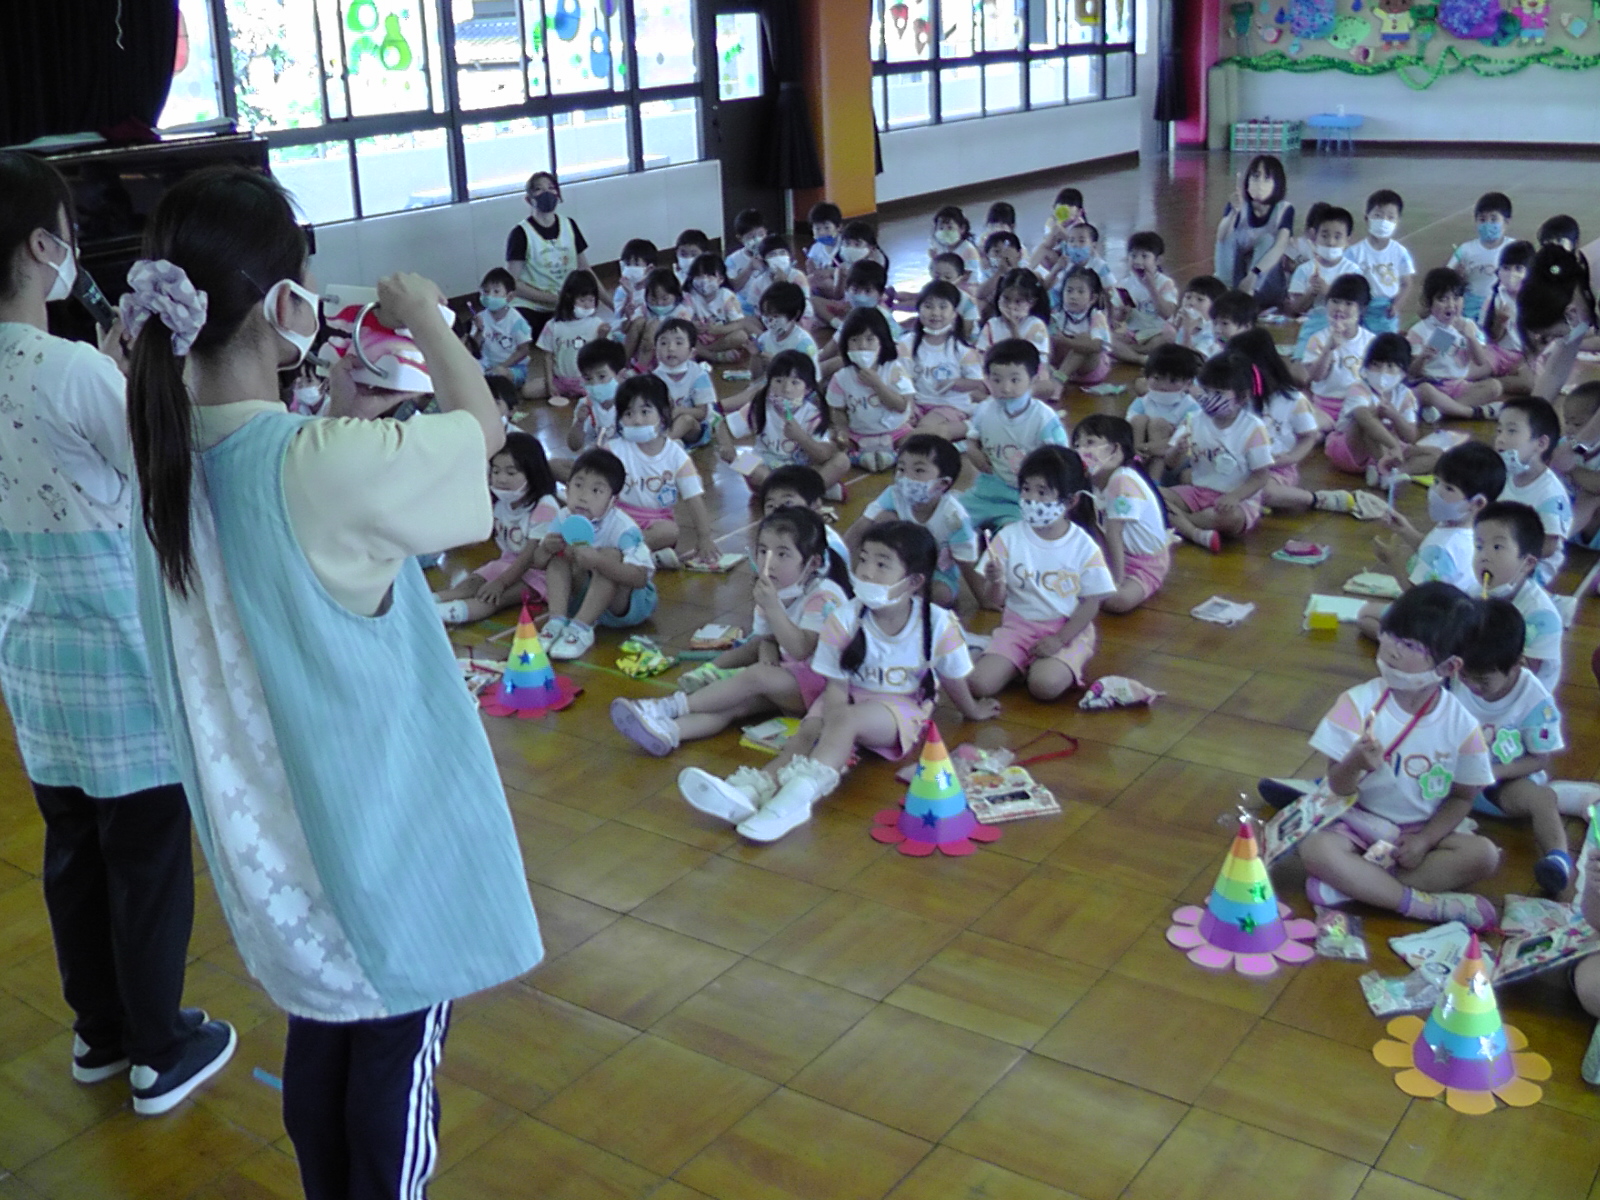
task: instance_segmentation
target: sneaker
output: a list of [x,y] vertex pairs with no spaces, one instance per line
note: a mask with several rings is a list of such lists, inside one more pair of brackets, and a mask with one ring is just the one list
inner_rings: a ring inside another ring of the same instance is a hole
[[559,640],[566,626],[570,623],[569,618],[553,616],[546,623],[539,633],[542,642],[547,650]]
[[1433,894],[1437,909],[1435,923],[1447,923],[1451,921],[1459,921],[1470,929],[1479,931],[1492,930],[1497,926],[1498,916],[1491,902],[1484,897],[1468,893],[1442,892]]
[[751,797],[730,783],[698,768],[688,768],[680,772],[678,779],[679,790],[686,802],[699,811],[734,824],[742,822],[755,814],[757,808]]
[[1442,414],[1435,406],[1429,405],[1423,407],[1420,414],[1424,422],[1431,424],[1437,424],[1441,419]]
[[664,757],[680,745],[680,735],[675,721],[662,712],[660,700],[635,700],[618,697],[610,704],[610,717],[615,728],[627,738],[653,756]]
[[452,601],[436,602],[436,611],[443,623],[451,625],[463,623],[468,620],[468,606],[466,600],[450,600]]
[[1335,489],[1314,492],[1314,507],[1321,511],[1345,514],[1355,513],[1356,505],[1356,495],[1349,490]]
[[[129,1068],[130,1062],[120,1048],[98,1050],[89,1046],[82,1038],[74,1035],[72,1075],[77,1082],[84,1084],[95,1084],[116,1076]],[[199,1008],[180,1008],[178,1021],[184,1029],[192,1032],[209,1020],[208,1012]]]
[[1552,850],[1539,859],[1535,864],[1533,870],[1535,881],[1547,896],[1558,897],[1564,893],[1570,885],[1574,867],[1572,858],[1566,851]]
[[1487,420],[1496,420],[1504,408],[1504,401],[1493,401],[1477,407],[1476,412],[1479,418]]
[[571,619],[564,622],[559,638],[548,646],[547,653],[552,660],[568,661],[580,658],[592,648],[595,642],[595,633],[593,628]]
[[658,569],[675,570],[681,568],[681,562],[675,550],[669,547],[654,552],[653,561]]
[[229,1023],[209,1020],[195,1029],[182,1056],[176,1064],[159,1074],[149,1066],[134,1065],[130,1073],[134,1111],[141,1115],[160,1115],[177,1106],[202,1084],[218,1073],[233,1055],[237,1045],[237,1033]]

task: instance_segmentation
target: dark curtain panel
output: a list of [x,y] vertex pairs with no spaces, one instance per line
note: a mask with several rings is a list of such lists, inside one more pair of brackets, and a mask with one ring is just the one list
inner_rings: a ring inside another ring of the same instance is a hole
[[166,99],[172,78],[178,27],[178,0],[0,0],[0,145],[17,144],[48,135],[95,132],[124,141],[148,139]]
[[1156,0],[1159,8],[1158,26],[1158,82],[1153,114],[1155,120],[1166,122],[1175,121],[1184,118],[1184,94],[1180,76],[1181,64],[1174,24],[1174,8],[1179,0]]
[[803,65],[800,24],[795,0],[769,0],[762,6],[767,47],[778,91],[772,115],[770,145],[763,182],[769,186],[798,190],[824,186],[824,178],[816,147],[809,108],[802,81]]

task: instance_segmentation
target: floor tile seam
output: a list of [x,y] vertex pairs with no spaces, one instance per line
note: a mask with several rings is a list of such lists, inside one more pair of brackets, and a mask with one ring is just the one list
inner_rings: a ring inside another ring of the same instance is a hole
[[[618,918],[631,918],[649,926],[653,929],[672,934],[676,936],[688,938],[697,942],[706,948],[721,954],[734,954],[738,957],[749,957],[705,941],[704,939],[698,938],[693,935],[681,933],[634,916],[631,912],[619,912],[609,909],[608,911],[616,912]],[[542,962],[531,972],[519,978],[519,980],[532,980],[536,975],[539,967],[549,966],[561,961],[570,956],[580,945],[585,944],[600,933],[613,927],[617,922],[613,921],[603,928],[592,934],[581,943],[568,948],[552,958],[547,959]],[[543,994],[573,1005],[575,1002],[546,991],[531,982],[528,984]],[[725,968],[712,978],[718,977],[734,964],[730,964],[729,968]],[[581,1004],[577,1007],[584,1007],[586,1011],[591,1011]],[[594,1015],[604,1016],[604,1014],[597,1013]],[[628,1022],[617,1022],[626,1025]],[[628,1026],[637,1029],[639,1026]],[[549,887],[552,885],[544,884],[543,886]],[[552,890],[560,891],[552,886]],[[615,1020],[615,1018],[605,1018],[609,1020]],[[564,896],[571,894],[563,892]],[[577,899],[584,899],[581,897],[573,897]],[[585,901],[589,903],[596,903],[592,901]],[[598,907],[607,907],[602,904]],[[707,983],[712,981],[707,979]]]
[[[803,919],[828,900],[835,889],[820,888],[820,885],[810,884],[810,886],[817,887],[827,894],[818,897],[813,900],[802,910],[784,922],[781,926],[760,942],[748,950],[739,950],[732,947],[718,946],[718,948],[739,955],[741,959],[750,958],[758,950],[770,943],[772,939],[779,936]],[[701,941],[706,941],[705,938],[679,930],[643,915],[638,914],[636,910],[624,915],[632,916],[636,919],[673,933],[695,938]],[[688,873],[648,899],[642,902],[638,907],[642,907],[677,883],[688,877]],[[750,866],[756,869],[761,869],[752,864],[740,864]],[[721,854],[714,854],[713,857],[720,858]],[[715,946],[718,943],[708,943]],[[768,874],[777,874],[772,871]],[[739,860],[729,860],[737,862]]]

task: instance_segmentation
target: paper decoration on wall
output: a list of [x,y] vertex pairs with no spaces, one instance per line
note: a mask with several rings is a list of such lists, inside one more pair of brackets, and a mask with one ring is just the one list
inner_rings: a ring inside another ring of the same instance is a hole
[[1393,1039],[1376,1043],[1372,1053],[1382,1065],[1401,1069],[1394,1082],[1406,1094],[1425,1099],[1443,1095],[1450,1109],[1469,1115],[1484,1115],[1496,1109],[1496,1098],[1511,1106],[1524,1107],[1538,1103],[1543,1093],[1537,1082],[1551,1078],[1551,1063],[1540,1055],[1526,1052],[1527,1038],[1518,1030],[1503,1023],[1476,933],[1472,935],[1463,957],[1426,1022],[1415,1016],[1397,1017],[1385,1027]]
[[1566,70],[1585,70],[1600,66],[1600,54],[1579,54],[1580,43],[1600,21],[1600,0],[1264,0],[1259,5],[1239,0],[1222,12],[1223,32],[1238,48],[1229,62],[1247,70],[1304,72],[1334,70],[1361,76],[1392,72],[1415,91],[1425,89],[1440,77],[1468,71],[1486,79],[1511,74],[1536,64]]
[[1099,25],[1101,21],[1101,0],[1075,0],[1075,16],[1078,23],[1082,25]]

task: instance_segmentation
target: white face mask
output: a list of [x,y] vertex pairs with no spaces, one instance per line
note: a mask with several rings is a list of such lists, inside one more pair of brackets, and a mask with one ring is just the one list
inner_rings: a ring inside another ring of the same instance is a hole
[[275,312],[275,299],[280,288],[287,288],[310,305],[317,323],[320,328],[321,297],[307,289],[294,280],[284,279],[269,288],[262,302],[262,311],[269,325],[281,337],[297,350],[297,355],[293,363],[279,364],[279,370],[294,369],[302,363],[316,336],[316,328],[310,333],[303,333],[279,324]]
[[939,481],[933,480],[919,480],[899,475],[893,483],[898,498],[911,508],[928,503],[935,498],[935,489]]
[[631,282],[637,282],[643,280],[649,271],[646,266],[641,264],[626,264],[621,267],[621,279]]
[[1380,395],[1386,395],[1398,388],[1403,379],[1403,372],[1393,369],[1370,369],[1363,372],[1363,377],[1367,385]]
[[705,297],[713,297],[719,289],[719,282],[715,277],[702,275],[695,278],[693,285],[695,291]]
[[582,320],[588,319],[593,317],[597,310],[597,306],[593,303],[587,303],[583,304],[575,304],[573,310],[575,319]]
[[903,597],[895,592],[901,585],[897,584],[892,587],[878,583],[861,580],[852,573],[850,577],[854,596],[868,609],[876,611],[891,606]]
[[787,254],[774,254],[766,259],[769,270],[775,274],[786,274],[792,267],[792,257]]
[[1412,692],[1424,690],[1439,685],[1441,680],[1436,668],[1423,672],[1406,672],[1389,665],[1380,658],[1376,662],[1377,669],[1386,686],[1396,692]]
[[55,278],[45,296],[46,303],[64,300],[70,297],[77,278],[77,268],[76,257],[71,246],[57,235],[46,230],[47,235],[59,244],[65,252],[62,262],[53,262],[48,264],[55,273]]
[[878,355],[876,351],[853,350],[848,353],[849,361],[856,366],[863,369],[871,369],[878,364]]
[[292,393],[294,399],[297,404],[306,408],[315,408],[321,401],[321,388],[317,386],[305,386],[294,389]]
[[1316,257],[1322,262],[1331,264],[1336,263],[1344,257],[1345,253],[1344,248],[1318,245],[1314,247]]
[[1490,588],[1488,594],[1490,598],[1503,599],[1510,599],[1516,595],[1521,581],[1497,585]]
[[959,244],[961,237],[960,229],[950,228],[943,228],[936,231],[934,235],[936,241],[943,245],[952,246]]
[[497,501],[508,503],[513,502],[521,498],[524,490],[518,489],[505,489],[497,488],[490,486],[490,492]]
[[845,245],[840,248],[839,257],[844,263],[852,264],[866,258],[870,251],[869,247],[862,245]]
[[1109,464],[1110,448],[1104,445],[1082,446],[1075,448],[1086,472],[1091,475],[1095,474]]
[[1509,476],[1515,477],[1528,470],[1530,465],[1523,461],[1517,449],[1500,450],[1499,454],[1506,467]]
[[1047,527],[1062,519],[1066,513],[1066,505],[1061,501],[1043,501],[1023,498],[1018,501],[1022,517],[1029,526],[1037,528]]
[[1369,230],[1372,235],[1381,239],[1391,238],[1397,229],[1397,222],[1389,219],[1374,218],[1369,220]]
[[919,318],[922,331],[926,334],[938,336],[947,333],[951,328],[952,322],[933,322]]
[[648,426],[624,425],[619,428],[623,438],[631,443],[640,444],[649,442],[659,435],[659,426],[655,425]]
[[762,320],[765,328],[779,338],[789,330],[791,323],[790,318],[779,316],[763,315]]
[[1427,505],[1430,518],[1437,523],[1446,523],[1457,524],[1467,519],[1471,511],[1470,502],[1465,500],[1451,501],[1444,499],[1437,486],[1429,488],[1427,495]]

